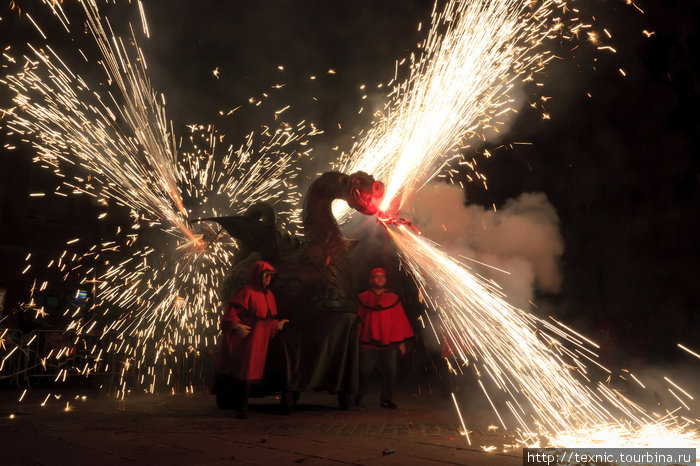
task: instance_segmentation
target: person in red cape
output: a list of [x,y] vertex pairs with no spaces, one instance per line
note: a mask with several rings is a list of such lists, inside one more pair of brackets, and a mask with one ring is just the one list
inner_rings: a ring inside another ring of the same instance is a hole
[[360,321],[359,330],[360,352],[360,382],[359,391],[354,401],[358,405],[368,390],[368,382],[374,368],[379,364],[382,381],[380,400],[380,406],[391,409],[396,409],[397,405],[393,401],[393,388],[397,372],[397,366],[398,352],[403,356],[406,352],[406,342],[414,336],[413,332],[398,295],[386,289],[386,271],[382,268],[374,268],[370,274],[370,289],[360,294],[358,314]]
[[232,296],[221,319],[222,342],[217,365],[217,374],[233,382],[234,402],[232,407],[238,411],[237,416],[243,418],[247,417],[248,401],[251,383],[259,382],[263,378],[269,342],[288,320],[277,320],[277,310],[274,294],[268,289],[275,270],[273,266],[263,261],[257,261],[252,265],[247,284]]

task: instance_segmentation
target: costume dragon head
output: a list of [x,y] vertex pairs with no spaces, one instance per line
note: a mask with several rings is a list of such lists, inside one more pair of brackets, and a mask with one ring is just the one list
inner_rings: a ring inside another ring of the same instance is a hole
[[379,210],[379,206],[384,194],[384,186],[381,182],[377,181],[370,175],[361,171],[348,175],[341,175],[338,181],[344,185],[344,192],[342,197],[348,204],[352,208],[366,215],[375,215]]

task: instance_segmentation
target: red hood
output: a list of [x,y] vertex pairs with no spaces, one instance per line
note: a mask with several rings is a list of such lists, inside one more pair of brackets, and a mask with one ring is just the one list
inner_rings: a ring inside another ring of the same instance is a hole
[[261,288],[262,280],[262,274],[267,271],[271,272],[275,272],[275,268],[270,264],[264,261],[256,261],[251,267],[248,279],[248,284],[256,288]]

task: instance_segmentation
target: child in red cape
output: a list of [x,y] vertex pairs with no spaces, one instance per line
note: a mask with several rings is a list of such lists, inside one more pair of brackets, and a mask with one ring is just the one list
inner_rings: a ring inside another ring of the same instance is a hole
[[382,268],[374,268],[370,274],[371,289],[359,294],[359,304],[358,315],[360,319],[359,331],[360,349],[360,387],[354,403],[359,404],[363,396],[367,393],[369,378],[378,362],[382,379],[382,386],[379,406],[395,410],[397,406],[393,401],[393,388],[397,371],[397,353],[404,355],[406,351],[406,341],[414,336],[413,332],[398,295],[386,289],[386,271]]
[[269,288],[270,283],[275,271],[273,266],[263,261],[257,261],[252,265],[247,284],[233,295],[226,307],[221,320],[222,340],[221,349],[217,363],[218,376],[233,379],[235,402],[233,406],[238,412],[237,417],[246,418],[251,384],[260,381],[263,377],[269,342],[288,320],[278,320],[275,298]]

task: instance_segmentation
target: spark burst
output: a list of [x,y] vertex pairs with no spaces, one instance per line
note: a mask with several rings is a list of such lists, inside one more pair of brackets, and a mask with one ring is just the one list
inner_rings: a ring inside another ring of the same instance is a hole
[[[531,81],[554,56],[544,43],[555,36],[568,40],[591,28],[576,17],[567,18],[567,2],[561,1],[476,0],[464,2],[448,2],[441,12],[433,11],[431,27],[419,58],[411,57],[408,79],[393,89],[385,112],[339,164],[347,171],[364,170],[385,181],[388,189],[381,209],[395,216],[408,196],[439,175],[469,140],[491,128],[497,132],[497,118],[511,111],[509,93],[520,81]],[[527,446],[542,442],[565,446],[604,444],[648,446],[662,438],[667,445],[700,445],[700,436],[688,428],[692,424],[672,414],[657,420],[619,392],[598,382],[593,389],[579,380],[579,376],[590,383],[586,363],[597,364],[594,343],[565,326],[544,321],[509,305],[497,284],[480,277],[399,222],[396,230],[389,230],[402,259],[433,310],[437,312],[443,337],[456,344],[458,358],[465,362],[475,356],[491,382],[511,398],[507,405]],[[342,203],[333,211],[341,221],[352,212]],[[465,162],[487,189],[485,176],[476,170],[476,161]],[[481,380],[480,385],[504,428],[507,428]],[[575,346],[572,350],[561,344],[560,339]],[[598,49],[615,50],[601,44]]]
[[[515,427],[520,432],[522,444],[529,446],[552,445],[569,447],[614,446],[652,447],[660,445],[677,447],[693,445],[700,446],[700,436],[694,428],[694,423],[671,411],[658,420],[616,389],[594,379],[587,365],[592,364],[610,372],[597,362],[596,344],[560,322],[544,320],[510,305],[500,287],[493,281],[485,278],[450,257],[410,228],[400,223],[388,230],[398,250],[402,262],[411,274],[430,308],[436,312],[438,323],[429,322],[439,340],[448,342],[456,358],[464,363],[473,363],[479,379],[479,384],[504,429]],[[505,405],[516,424],[508,426],[489,395],[483,380],[506,395]]]
[[[65,380],[68,374],[88,375],[111,370],[120,374],[116,395],[122,397],[134,386],[142,386],[152,393],[159,383],[192,391],[195,383],[202,383],[200,352],[215,345],[218,331],[219,284],[235,261],[236,244],[207,224],[190,225],[188,218],[194,210],[197,217],[236,213],[259,201],[271,202],[282,213],[282,226],[294,231],[299,221],[299,194],[294,183],[298,170],[293,164],[312,150],[306,147],[310,137],[321,133],[313,124],[302,121],[294,125],[283,122],[248,135],[241,145],[224,144],[224,136],[211,125],[190,125],[188,138],[177,140],[165,113],[165,97],[154,92],[147,75],[146,62],[130,24],[131,36],[125,41],[113,34],[108,18],[101,16],[95,1],[79,1],[85,15],[85,23],[100,52],[99,62],[109,85],[106,92],[95,91],[48,46],[31,46],[19,70],[0,80],[13,94],[15,107],[6,111],[6,130],[31,144],[36,154],[33,160],[63,180],[54,194],[88,194],[107,207],[112,203],[129,208],[133,225],[118,228],[113,238],[81,249],[78,238],[68,241],[69,248],[47,265],[65,282],[72,281],[93,290],[85,303],[68,307],[62,315],[68,318],[66,347],[42,356],[41,366],[57,371],[56,380]],[[34,294],[46,290],[48,283],[34,286],[24,309],[40,318],[48,314],[34,301]],[[69,33],[70,22],[57,2],[46,2]],[[29,353],[32,341],[18,344],[2,358],[3,365],[19,347]],[[144,33],[149,35],[144,10],[138,2]],[[14,65],[18,61],[5,53],[5,59]],[[81,358],[68,358],[79,350]]]
[[[405,196],[415,191],[439,174],[456,155],[457,150],[465,148],[466,141],[489,130],[499,132],[497,119],[515,110],[509,106],[515,101],[508,94],[522,81],[531,80],[555,55],[544,47],[546,39],[558,36],[570,38],[571,30],[591,27],[576,20],[564,27],[566,2],[559,0],[502,0],[488,1],[477,0],[461,2],[448,2],[442,11],[433,10],[430,31],[420,48],[424,52],[417,58],[412,54],[408,79],[395,87],[390,94],[385,115],[381,115],[340,164],[348,172],[363,170],[386,182],[387,190],[382,210],[398,210]],[[485,176],[477,171],[474,162],[464,162],[470,165],[476,179],[485,184]],[[335,212],[337,217],[344,218],[352,211],[342,204]],[[398,198],[399,206],[391,204]]]

